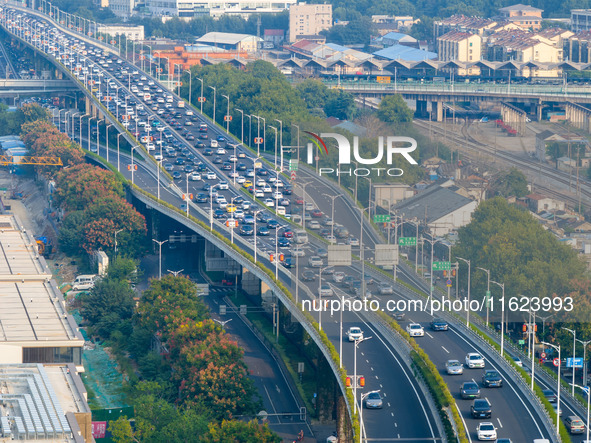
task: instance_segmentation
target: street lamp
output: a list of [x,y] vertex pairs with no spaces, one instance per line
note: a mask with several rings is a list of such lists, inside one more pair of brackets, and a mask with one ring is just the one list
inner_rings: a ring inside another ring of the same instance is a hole
[[590,432],[589,428],[590,422],[590,410],[591,388],[588,386],[584,386],[573,384],[573,387],[577,387],[581,389],[587,396],[587,426],[585,443],[586,443],[590,442],[589,438]]
[[326,194],[322,194],[322,195],[327,197],[327,198],[331,199],[332,203],[331,210],[331,219],[332,223],[331,228],[331,243],[335,242],[334,241],[334,224],[335,226],[334,219],[334,210],[335,200],[338,198],[343,196],[342,194],[334,195]]
[[212,89],[213,89],[214,93],[213,111],[213,119],[214,125],[216,122],[216,87],[212,86],[207,86]]
[[204,99],[203,94],[203,79],[196,77],[196,79],[200,81],[201,85],[200,98],[200,112],[203,116],[203,103]]
[[[297,132],[297,157],[299,161],[299,157],[300,153],[299,154],[300,148],[300,126],[293,124],[291,125],[295,127],[296,127],[298,131]],[[291,141],[291,136],[290,139]],[[292,143],[293,145],[293,142]]]
[[159,280],[161,280],[162,272],[162,245],[167,242],[168,242],[168,240],[160,241],[153,239],[153,241],[159,245]]
[[135,169],[133,153],[139,146],[135,146],[131,148],[131,169],[132,187],[134,183],[134,169]]
[[471,275],[471,261],[468,259],[461,258],[456,256],[457,259],[460,260],[464,261],[468,266],[468,283],[467,300],[468,300],[466,312],[466,324],[469,328],[470,324],[469,318],[470,308],[470,297]]
[[210,187],[210,232],[214,231],[213,230],[213,190],[220,185],[219,184],[219,183]]
[[125,134],[123,133],[119,133],[117,136],[117,169],[119,173],[120,171],[120,137]]
[[230,116],[229,112],[230,104],[230,100],[229,95],[223,95],[221,96],[227,99],[227,112],[225,117],[224,118],[226,121],[226,127],[227,125],[226,131],[228,135],[229,133]]
[[[555,345],[545,342],[540,342],[544,345],[552,347],[558,351],[558,367],[557,390],[557,396],[556,419],[556,434],[559,435],[559,421],[560,401],[561,381],[560,377],[561,371],[561,345]],[[574,385],[573,388],[574,391]]]
[[188,72],[189,74],[189,86],[188,97],[189,105],[192,106],[191,100],[192,86],[192,75],[191,70],[185,70],[182,72]]
[[361,271],[362,275],[361,276],[361,295],[362,299],[366,297],[365,272],[365,268],[364,249],[363,242],[364,220],[364,211],[369,210],[369,206],[368,208],[358,208],[360,211],[360,249]]
[[584,364],[583,371],[583,385],[587,386],[587,368],[586,351],[587,347],[591,342],[591,340],[585,341],[579,339],[575,339],[583,345],[584,349],[583,366]]
[[275,146],[274,165],[274,170],[277,171],[277,155],[278,137],[278,130],[276,127],[269,125],[270,129],[274,130],[275,134]]
[[488,328],[489,326],[489,317],[490,297],[490,270],[485,269],[480,267],[475,268],[477,269],[486,272],[487,276],[487,289],[485,297],[486,301],[486,322]]
[[[259,209],[259,210],[253,212],[254,226],[254,262],[256,265],[257,261],[257,227],[256,225],[257,217],[259,213],[264,211],[263,209]],[[296,278],[296,282],[297,284],[297,280]],[[296,302],[297,304],[297,300],[296,298]]]
[[235,110],[241,113],[241,143],[244,143],[244,111],[240,109],[236,108],[235,109]]
[[159,159],[161,160],[158,160],[157,171],[157,199],[159,202],[160,198],[160,170],[162,166],[163,159]]
[[431,247],[431,251],[430,272],[430,287],[429,298],[431,305],[431,315],[433,315],[433,288],[434,290],[433,283],[433,272],[434,250],[434,244],[442,240],[438,239],[428,239],[421,237],[421,242],[422,242],[426,241],[430,243]]
[[371,200],[372,194],[372,182],[370,177],[361,177],[369,181],[368,200],[368,208],[369,206],[368,217],[371,222],[371,208],[372,198]]
[[[572,369],[572,396],[574,396],[575,372],[576,368],[575,366],[575,362],[576,340],[576,330],[563,327],[561,328],[573,334],[573,348]],[[559,380],[560,378],[560,373],[559,375]]]
[[362,436],[364,428],[363,417],[363,402],[365,398],[371,394],[380,392],[380,390],[374,390],[360,395],[360,403],[359,407],[360,417],[359,441],[359,443],[362,443]]
[[109,128],[113,126],[113,124],[110,124],[106,126],[106,159],[108,163],[109,161],[109,134],[108,132]]
[[125,229],[118,229],[120,230],[116,230],[114,234],[115,242],[115,257],[117,254],[117,245],[118,247],[117,239],[117,235]]
[[95,117],[90,117],[88,120],[88,149],[90,152],[91,148],[91,121],[98,119]]
[[[504,354],[504,310],[504,301],[501,305],[501,356],[505,355]],[[498,285],[502,290],[502,300],[504,300],[505,294],[505,284],[490,280],[490,284],[491,283]]]
[[354,413],[356,413],[357,401],[356,393],[358,381],[357,380],[357,349],[360,343],[367,340],[371,339],[373,337],[369,336],[371,337],[367,337],[356,339],[354,341],[354,382],[353,386],[354,396]]
[[[283,132],[283,123],[282,121],[278,119],[274,119],[275,121],[280,123],[280,127],[279,131],[280,137],[280,164],[281,172],[283,172],[283,142],[282,138]],[[277,152],[276,151],[275,156],[276,157],[277,156]],[[275,169],[277,169],[276,166],[275,164]]]

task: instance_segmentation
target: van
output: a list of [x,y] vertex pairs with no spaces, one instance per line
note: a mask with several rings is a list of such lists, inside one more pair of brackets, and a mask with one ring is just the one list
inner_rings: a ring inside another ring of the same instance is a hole
[[76,291],[87,290],[93,288],[96,281],[98,277],[95,273],[90,275],[81,275],[77,276],[72,284],[72,289]]
[[304,230],[296,230],[294,234],[294,241],[296,244],[300,244],[307,243],[308,241],[308,236],[306,231]]

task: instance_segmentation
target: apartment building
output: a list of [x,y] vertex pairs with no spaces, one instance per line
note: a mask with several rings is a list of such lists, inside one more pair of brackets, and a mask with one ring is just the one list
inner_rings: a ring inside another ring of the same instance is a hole
[[134,41],[140,41],[145,39],[144,25],[135,26],[117,25],[98,25],[97,29],[98,33],[107,34],[114,37],[121,35],[125,36],[127,40]]
[[297,0],[279,0],[277,1],[267,0],[174,0],[146,0],[146,7],[153,16],[176,16],[188,19],[195,17],[206,15],[215,17],[219,17],[223,15],[234,15],[246,18],[254,14],[276,14],[288,9],[290,6],[295,4]]
[[109,8],[117,17],[127,18],[131,16],[135,7],[135,0],[109,0]]
[[480,35],[457,31],[451,31],[437,38],[437,44],[439,60],[444,61],[475,62],[481,60],[481,53],[482,39]]
[[562,48],[555,46],[547,39],[525,31],[515,31],[504,31],[488,37],[486,48],[486,59],[490,61],[505,61],[528,62],[557,63],[562,61]]
[[564,41],[564,58],[571,62],[578,63],[591,63],[591,30],[586,31],[581,31],[572,36]]
[[436,38],[452,31],[457,31],[466,32],[483,36],[488,31],[496,26],[497,22],[493,20],[480,17],[459,15],[453,15],[453,16],[434,22],[434,32]]
[[515,24],[524,29],[530,29],[536,31],[541,29],[542,14],[544,10],[527,5],[517,4],[515,5],[509,6],[499,9],[500,17],[504,20]]
[[575,33],[591,30],[591,9],[575,9],[571,11],[571,30]]
[[318,35],[323,30],[327,30],[331,28],[333,23],[332,16],[332,5],[328,4],[312,4],[301,3],[297,4],[292,4],[289,9],[289,41],[293,43],[304,36],[309,36]]

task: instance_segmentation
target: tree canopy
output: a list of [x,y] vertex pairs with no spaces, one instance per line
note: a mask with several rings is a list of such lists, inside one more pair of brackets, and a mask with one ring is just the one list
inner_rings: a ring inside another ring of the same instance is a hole
[[396,123],[404,123],[411,122],[413,118],[413,112],[404,101],[401,95],[396,94],[394,95],[387,95],[381,100],[377,114],[380,119],[385,122]]

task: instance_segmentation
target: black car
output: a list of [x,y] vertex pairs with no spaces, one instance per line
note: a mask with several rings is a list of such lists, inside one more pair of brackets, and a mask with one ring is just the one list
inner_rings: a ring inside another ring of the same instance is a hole
[[492,412],[490,403],[485,399],[476,399],[471,406],[471,414],[474,419],[480,418],[491,418]]
[[206,203],[209,201],[209,197],[207,194],[203,193],[198,193],[194,200],[197,203]]
[[223,159],[220,157],[215,157],[213,161],[214,164],[221,164],[223,163]]
[[198,148],[205,148],[205,144],[202,141],[198,141],[195,143],[195,147]]
[[473,382],[463,382],[460,388],[460,396],[462,399],[479,398],[481,397],[480,389],[477,383]]
[[437,331],[447,331],[448,329],[448,323],[444,320],[440,318],[436,318],[431,321],[430,326],[432,330]]
[[295,260],[292,259],[292,257],[286,257],[282,263],[283,266],[287,268],[291,268],[295,267]]
[[494,370],[486,370],[483,375],[482,378],[482,382],[484,387],[502,387],[503,382],[502,378],[498,372]]
[[549,390],[544,390],[542,391],[547,400],[551,403],[553,403],[557,402],[557,397],[555,393],[551,390],[547,389]]
[[236,166],[237,171],[245,171],[247,168],[245,164],[241,163]]
[[253,235],[254,231],[254,230],[253,226],[247,224],[243,224],[240,228],[240,234],[244,236],[248,236]]
[[316,273],[310,270],[306,270],[302,273],[301,277],[302,281],[314,281],[316,278]]
[[208,156],[212,156],[213,154],[213,150],[209,148],[206,148],[205,150],[204,148],[203,155]]
[[213,216],[215,219],[219,219],[227,217],[226,216],[226,211],[222,209],[216,209],[213,214]]
[[182,174],[178,171],[174,171],[172,174],[173,179],[177,179],[177,180],[181,178],[182,178]]

